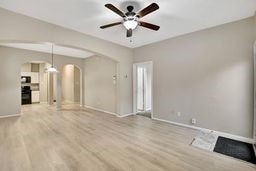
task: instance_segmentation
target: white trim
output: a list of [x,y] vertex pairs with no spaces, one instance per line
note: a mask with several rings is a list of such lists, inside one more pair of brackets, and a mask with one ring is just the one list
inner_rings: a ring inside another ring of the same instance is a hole
[[62,105],[69,104],[81,104],[79,102],[75,102],[71,100],[64,100],[60,103],[62,103]]
[[130,113],[128,114],[120,115],[116,115],[117,117],[122,118],[127,117],[133,115],[137,115],[134,113]]
[[8,115],[0,116],[0,119],[12,117],[17,117],[23,115],[21,114],[15,114],[11,115]]
[[164,122],[169,123],[174,125],[183,127],[197,130],[204,131],[212,131],[216,133],[217,135],[225,137],[236,140],[240,141],[254,144],[255,142],[256,141],[252,138],[249,138],[236,135],[235,135],[228,133],[212,130],[208,129],[195,126],[184,124],[176,122],[166,120],[153,117],[151,118],[154,120],[160,121]]
[[121,115],[111,112],[103,110],[93,107],[85,105],[84,106],[84,107],[90,109],[101,112],[109,114],[114,115],[117,117],[122,118],[133,115],[134,115],[136,114],[132,113]]
[[117,114],[112,112],[107,111],[93,107],[85,105],[83,106],[86,108],[87,108],[101,112],[113,115],[117,116]]

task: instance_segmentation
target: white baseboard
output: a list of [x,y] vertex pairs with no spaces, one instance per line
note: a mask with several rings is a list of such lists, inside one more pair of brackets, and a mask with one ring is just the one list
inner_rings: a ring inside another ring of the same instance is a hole
[[90,109],[94,110],[105,113],[117,116],[117,114],[112,112],[107,111],[93,107],[85,105],[84,106],[84,107]]
[[0,119],[14,117],[18,117],[22,115],[23,114],[15,114],[11,115],[8,115],[0,116]]
[[67,100],[63,101],[62,100],[62,104],[64,105],[67,104],[65,105],[74,104],[80,104],[80,102],[71,101]]
[[197,130],[204,131],[211,131],[215,132],[218,136],[222,136],[228,138],[240,141],[254,144],[255,142],[255,140],[254,139],[240,136],[231,134],[229,133],[222,132],[208,129],[195,126],[191,125],[184,124],[176,122],[166,120],[157,118],[155,117],[152,118],[152,119],[168,123],[178,126],[184,127]]
[[132,115],[136,115],[133,113],[132,113],[121,115],[111,112],[100,109],[90,106],[84,105],[84,107],[90,109],[105,113],[109,114],[114,115],[117,117],[122,118],[127,117]]
[[133,115],[137,115],[134,113],[130,113],[128,114],[120,115],[116,115],[117,117],[122,118],[127,117]]

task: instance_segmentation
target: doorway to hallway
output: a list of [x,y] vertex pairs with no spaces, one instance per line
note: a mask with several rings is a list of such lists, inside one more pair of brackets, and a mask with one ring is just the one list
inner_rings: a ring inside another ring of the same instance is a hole
[[134,111],[137,115],[146,116],[144,117],[152,118],[152,62],[146,62],[144,63],[138,63],[134,64]]

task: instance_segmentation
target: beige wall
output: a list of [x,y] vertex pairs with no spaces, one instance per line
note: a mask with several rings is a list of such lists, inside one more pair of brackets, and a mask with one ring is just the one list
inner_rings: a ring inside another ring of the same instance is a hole
[[[134,62],[153,61],[153,107],[154,117],[185,124],[191,124],[191,118],[196,118],[197,122],[196,126],[207,128],[247,137],[252,137],[253,127],[253,44],[255,40],[254,35],[254,19],[250,18],[244,20],[193,33],[163,41],[153,44],[138,48],[134,50]],[[181,116],[177,117],[177,112],[181,112]]]
[[31,63],[24,63],[26,64],[22,64],[21,68],[21,72],[31,72]]
[[[254,139],[256,139],[256,69],[254,69],[254,135]],[[254,36],[255,40],[254,45],[254,68],[256,67],[256,14],[255,12],[254,21]]]
[[116,62],[110,59],[103,57],[96,56],[85,59],[84,64],[84,75],[85,81],[84,79],[85,89],[84,95],[85,97],[85,105],[91,107],[95,108],[114,113],[116,113],[116,85],[114,80],[113,79],[114,76],[116,76],[117,64]]
[[92,52],[101,56],[105,56],[117,61],[118,63],[117,76],[118,74],[117,87],[118,104],[117,109],[118,114],[123,115],[132,112],[132,58],[133,54],[131,49],[97,38],[84,34],[61,27],[45,22],[29,17],[22,15],[0,8],[0,19],[1,23],[0,36],[0,41],[15,42],[19,41],[24,42],[52,42],[58,44],[81,48]]

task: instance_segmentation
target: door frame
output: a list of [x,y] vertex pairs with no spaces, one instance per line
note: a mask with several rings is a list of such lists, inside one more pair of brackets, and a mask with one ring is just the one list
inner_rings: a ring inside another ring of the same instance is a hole
[[137,70],[138,66],[145,65],[149,65],[151,69],[151,118],[155,118],[153,116],[154,111],[153,113],[153,101],[154,103],[153,96],[153,89],[154,91],[153,84],[153,61],[148,61],[146,62],[134,63],[133,66],[133,112],[136,116],[137,112]]

